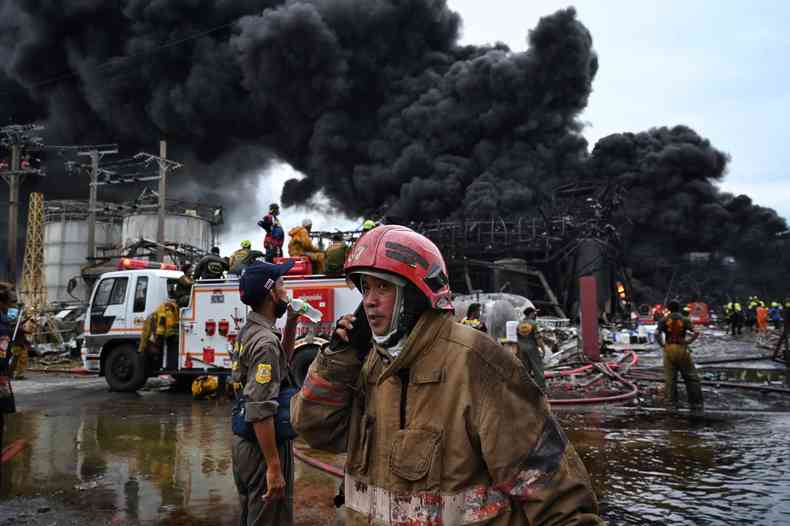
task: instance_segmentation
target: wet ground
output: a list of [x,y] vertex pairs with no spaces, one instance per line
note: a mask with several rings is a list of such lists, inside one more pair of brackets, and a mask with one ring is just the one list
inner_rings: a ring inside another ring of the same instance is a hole
[[[103,378],[46,376],[31,373],[28,379],[15,384],[20,413],[11,417],[6,430],[5,446],[25,440],[25,448],[3,465],[3,480],[0,489],[0,525],[120,524],[209,525],[237,525],[238,517],[229,448],[228,402],[222,401],[194,401],[187,395],[154,388],[136,395],[108,393]],[[707,416],[695,419],[682,412],[668,412],[656,406],[661,384],[645,384],[639,406],[557,410],[561,421],[588,468],[601,501],[603,516],[612,524],[764,524],[771,525],[790,524],[790,396],[736,391],[709,386],[705,388]],[[298,462],[296,490],[297,525],[331,525],[335,518],[332,500],[337,486],[334,479]],[[775,364],[765,361],[705,368],[703,376],[711,381],[745,381],[785,387],[785,372]],[[766,354],[747,338],[734,342],[708,334],[695,351],[697,361],[733,356]],[[661,363],[657,351],[643,354],[639,366],[651,367]]]

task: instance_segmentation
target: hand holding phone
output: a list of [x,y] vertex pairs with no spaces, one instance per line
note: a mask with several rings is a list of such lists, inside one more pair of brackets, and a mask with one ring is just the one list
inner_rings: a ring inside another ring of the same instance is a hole
[[338,321],[336,329],[330,342],[330,349],[335,350],[347,343],[357,351],[361,359],[368,353],[371,347],[371,343],[372,333],[361,302],[353,314],[344,316]]

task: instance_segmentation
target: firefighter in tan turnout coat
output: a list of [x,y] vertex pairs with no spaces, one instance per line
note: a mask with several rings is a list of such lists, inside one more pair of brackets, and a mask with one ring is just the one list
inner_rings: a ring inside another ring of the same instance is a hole
[[434,243],[403,226],[381,226],[362,237],[347,259],[346,272],[363,294],[363,309],[342,318],[330,346],[321,351],[312,365],[301,391],[292,400],[292,424],[312,447],[348,454],[344,490],[349,525],[494,525],[501,526],[602,524],[587,472],[522,363],[483,333],[454,322],[444,261]]

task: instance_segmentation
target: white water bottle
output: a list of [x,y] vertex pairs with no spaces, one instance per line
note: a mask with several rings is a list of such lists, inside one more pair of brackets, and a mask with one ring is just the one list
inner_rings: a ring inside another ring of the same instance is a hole
[[315,324],[322,320],[322,315],[321,311],[312,306],[310,303],[301,299],[293,299],[291,302],[291,307],[295,313],[296,312],[306,317]]

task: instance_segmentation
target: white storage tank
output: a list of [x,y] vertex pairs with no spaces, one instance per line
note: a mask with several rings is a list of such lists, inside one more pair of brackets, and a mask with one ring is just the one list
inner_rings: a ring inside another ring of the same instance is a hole
[[[43,260],[48,302],[74,302],[75,298],[84,298],[87,292],[81,277],[81,268],[88,263],[88,201],[45,201],[44,210],[44,235]],[[96,241],[97,255],[111,255],[119,253],[121,242],[121,216],[110,204],[100,203],[97,215],[95,237]],[[72,291],[72,296],[67,293],[68,281],[74,277],[77,281],[77,288]]]
[[[214,230],[211,222],[198,216],[187,213],[177,214],[170,212],[165,217],[164,239],[166,243],[176,243],[197,248],[205,252],[209,251],[214,241]],[[158,216],[155,212],[151,213],[144,213],[127,214],[123,219],[122,233],[123,245],[127,247],[141,240],[156,241],[158,226]]]

